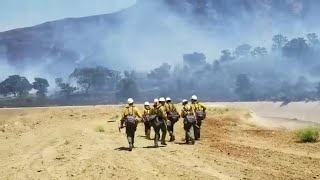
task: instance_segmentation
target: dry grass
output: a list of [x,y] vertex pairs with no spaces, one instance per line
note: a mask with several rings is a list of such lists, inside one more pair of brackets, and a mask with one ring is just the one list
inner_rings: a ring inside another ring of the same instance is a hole
[[100,125],[96,127],[95,130],[97,132],[105,132],[105,130],[104,126]]
[[70,140],[65,140],[64,144],[67,145],[69,145],[71,143]]

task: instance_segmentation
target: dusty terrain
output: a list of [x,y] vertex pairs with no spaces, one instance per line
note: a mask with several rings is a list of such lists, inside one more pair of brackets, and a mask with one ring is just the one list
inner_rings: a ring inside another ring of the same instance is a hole
[[296,120],[312,122],[320,123],[320,118],[319,114],[320,110],[320,101],[312,102],[292,102],[288,103],[278,102],[266,102],[260,101],[262,102],[238,102],[216,103],[207,103],[213,106],[232,107],[249,109],[253,111],[261,117],[263,118],[274,119],[292,120]]
[[152,148],[153,142],[145,139],[142,124],[137,128],[136,147],[131,153],[126,150],[127,143],[124,132],[119,133],[117,128],[120,115],[121,107],[95,107],[74,107],[27,109],[0,109],[0,179],[320,179],[320,143],[313,143],[305,144],[297,141],[294,131],[266,126],[267,121],[260,121],[259,117],[250,111],[224,107],[212,106],[208,111],[208,119],[204,122],[202,132],[203,138],[193,146],[183,144],[183,130],[181,121],[177,124],[176,129],[178,137],[176,143],[168,143],[168,147]]

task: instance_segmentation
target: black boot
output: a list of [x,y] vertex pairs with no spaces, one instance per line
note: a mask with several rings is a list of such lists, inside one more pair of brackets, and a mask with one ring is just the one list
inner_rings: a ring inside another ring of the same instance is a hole
[[193,146],[195,143],[195,139],[191,138],[190,137],[192,144]]
[[161,141],[161,145],[166,145],[168,144],[164,141]]
[[170,135],[170,139],[169,142],[172,142],[173,140],[173,136]]
[[194,133],[195,140],[199,140],[199,129],[196,129]]
[[146,139],[151,140],[150,133],[151,133],[149,129],[146,134]]
[[154,141],[154,147],[157,148],[158,148],[158,143],[159,139],[158,136],[160,135],[155,134]]

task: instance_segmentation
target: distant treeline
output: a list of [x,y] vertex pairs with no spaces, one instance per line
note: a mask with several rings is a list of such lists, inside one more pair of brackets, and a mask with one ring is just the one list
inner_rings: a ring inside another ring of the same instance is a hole
[[[17,75],[10,76],[0,83],[0,94],[4,97],[0,101],[0,106],[15,106],[13,101],[17,101],[17,106],[40,105],[66,105],[120,103],[130,96],[141,102],[162,96],[172,96],[177,102],[196,93],[204,101],[255,101],[259,100],[276,101],[299,101],[318,100],[320,96],[320,42],[316,33],[310,33],[303,37],[294,38],[290,40],[282,34],[276,35],[272,38],[272,47],[268,48],[259,46],[255,48],[248,44],[241,44],[233,50],[223,49],[220,57],[210,62],[203,53],[197,52],[190,54],[183,54],[183,63],[173,66],[165,62],[158,67],[147,72],[126,71],[122,73],[102,66],[77,68],[67,77],[56,78],[54,86],[59,90],[47,96],[49,84],[47,80],[41,77],[35,78],[32,83],[25,77]],[[31,91],[35,92],[30,96]]]

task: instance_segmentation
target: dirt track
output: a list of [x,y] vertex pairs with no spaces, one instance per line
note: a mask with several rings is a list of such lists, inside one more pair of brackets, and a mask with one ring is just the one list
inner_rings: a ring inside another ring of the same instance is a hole
[[[183,131],[181,121],[177,126],[177,142],[168,144],[168,146],[156,149],[152,148],[153,142],[146,140],[143,136],[143,124],[138,129],[136,143],[137,148],[130,152],[126,151],[127,142],[123,132],[119,133],[117,128],[120,111],[119,107],[84,107],[80,108],[59,108],[0,110],[0,179],[320,179],[320,143],[310,144],[297,143],[293,132],[281,130],[273,130],[257,127],[252,117],[255,117],[246,111],[227,108],[210,108],[208,117],[203,126],[203,139],[194,146],[182,144],[183,140]],[[97,132],[98,126],[103,126],[104,132]]]

